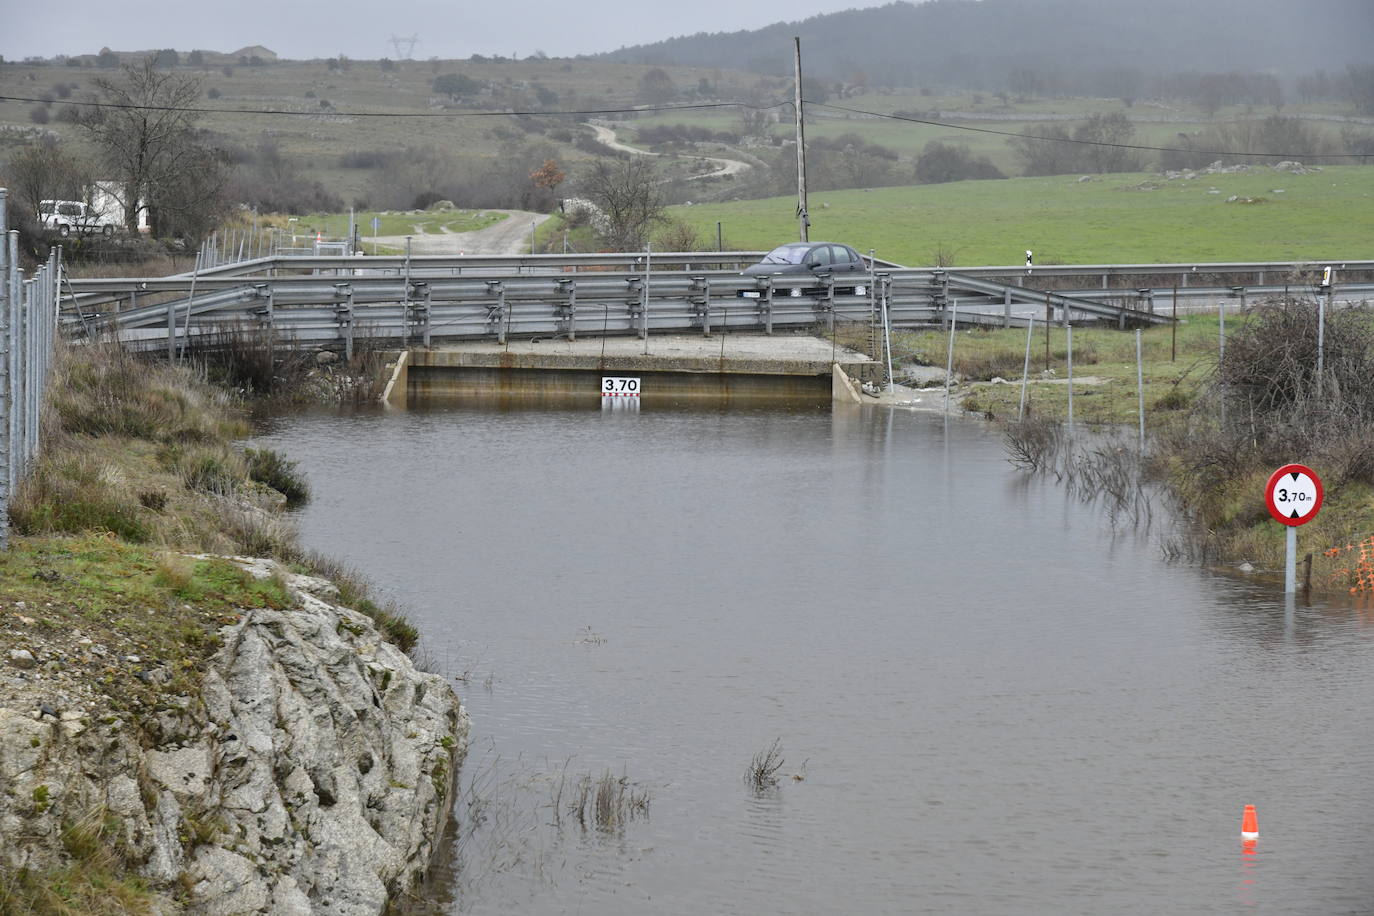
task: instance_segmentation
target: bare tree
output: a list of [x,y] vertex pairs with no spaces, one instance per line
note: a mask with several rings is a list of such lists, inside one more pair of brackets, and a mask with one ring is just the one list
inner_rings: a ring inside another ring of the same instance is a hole
[[1142,165],[1135,151],[1125,148],[1133,143],[1135,130],[1134,125],[1121,111],[1105,113],[1095,113],[1074,129],[1073,139],[1091,145],[1083,146],[1079,152],[1079,164],[1087,171],[1102,173],[1134,171]]
[[614,250],[633,251],[643,249],[653,227],[663,220],[664,204],[652,165],[642,156],[612,161],[598,159],[581,181],[582,194],[589,199],[605,214],[608,226],[603,239]]
[[1077,147],[1070,143],[1071,138],[1067,130],[1059,125],[1038,125],[1033,134],[1009,138],[1008,142],[1022,165],[1023,174],[1027,176],[1037,176],[1067,174],[1078,170]]
[[198,139],[194,126],[197,114],[193,108],[200,95],[201,83],[198,77],[159,69],[153,56],[122,67],[118,77],[99,77],[91,81],[104,106],[89,108],[78,121],[98,150],[101,162],[117,186],[113,193],[125,209],[126,226],[136,233],[141,212],[148,209],[155,234],[162,234],[167,230],[157,208],[168,208],[183,226],[203,221],[184,219],[194,207],[217,208],[225,177],[223,165]]
[[88,171],[85,165],[55,142],[42,142],[22,149],[12,157],[4,171],[7,182],[14,193],[16,203],[25,215],[35,220],[39,218],[40,201],[53,199],[80,200],[83,195],[83,188],[88,182]]

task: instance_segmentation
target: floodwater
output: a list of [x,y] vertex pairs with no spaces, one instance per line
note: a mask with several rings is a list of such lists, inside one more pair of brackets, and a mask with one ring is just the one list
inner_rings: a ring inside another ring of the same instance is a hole
[[[462,696],[475,725],[457,808],[458,830],[422,912],[630,914],[634,913],[1331,914],[1374,912],[1374,715],[1374,609],[1289,603],[1271,588],[1164,561],[1159,530],[1112,527],[1103,511],[1007,464],[998,435],[980,422],[888,411],[504,411],[438,407],[427,410],[282,417],[260,441],[300,461],[315,494],[298,519],[305,544],[348,560],[409,608],[434,659]],[[576,778],[610,772],[649,797],[648,808],[605,828],[566,813]],[[757,791],[744,781],[752,759],[777,741],[783,760],[777,787]],[[1258,808],[1260,839],[1244,848],[1238,833],[1244,804]]]

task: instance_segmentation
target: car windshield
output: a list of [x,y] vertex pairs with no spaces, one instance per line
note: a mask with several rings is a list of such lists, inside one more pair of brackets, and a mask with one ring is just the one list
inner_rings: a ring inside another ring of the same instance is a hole
[[791,264],[800,264],[808,249],[804,246],[792,245],[784,245],[773,250],[762,259],[762,263]]

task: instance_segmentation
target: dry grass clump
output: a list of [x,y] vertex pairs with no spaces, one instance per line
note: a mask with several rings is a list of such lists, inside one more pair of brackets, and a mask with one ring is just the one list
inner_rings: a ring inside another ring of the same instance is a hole
[[229,395],[202,382],[188,368],[143,360],[112,343],[102,342],[79,346],[59,347],[50,407],[56,418],[48,418],[47,432],[60,435],[119,436],[166,443],[219,441],[247,435],[251,430],[235,410]]
[[[619,831],[634,818],[647,816],[650,803],[649,791],[631,783],[623,773],[618,778],[608,770],[598,778],[586,773],[576,778],[569,787],[565,774],[561,775],[555,789],[553,804],[556,824],[561,824],[562,816],[568,816],[584,829],[590,827],[609,832]],[[566,789],[570,794],[567,804],[562,800]]]

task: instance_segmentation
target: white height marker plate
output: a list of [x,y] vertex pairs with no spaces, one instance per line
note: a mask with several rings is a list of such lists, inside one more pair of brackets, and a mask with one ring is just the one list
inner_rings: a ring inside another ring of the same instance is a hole
[[603,398],[640,398],[640,377],[602,377],[601,392]]

